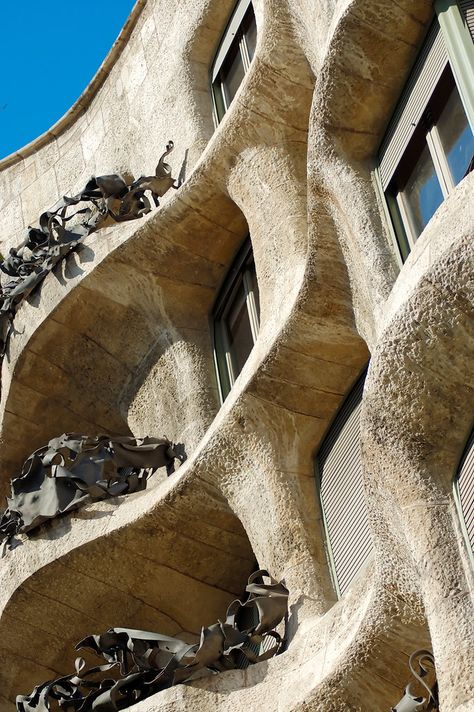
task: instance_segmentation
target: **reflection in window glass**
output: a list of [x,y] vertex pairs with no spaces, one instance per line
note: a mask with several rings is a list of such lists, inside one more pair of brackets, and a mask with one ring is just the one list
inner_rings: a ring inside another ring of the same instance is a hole
[[[448,198],[454,188],[474,166],[474,137],[469,112],[467,75],[454,76],[448,50],[441,63],[439,48],[447,39],[436,18],[428,32],[425,44],[394,113],[379,151],[380,167],[379,177],[381,182],[401,256],[404,262],[418,238],[441,203]],[[450,2],[454,15],[456,2]],[[450,37],[448,46],[455,38]]]
[[234,370],[234,379],[238,376],[242,369],[253,347],[253,340],[249,316],[247,306],[247,299],[244,288],[243,283],[241,283],[230,307],[226,321],[230,353]]
[[417,238],[443,200],[443,195],[431,156],[427,145],[425,146],[402,192],[403,201],[409,215],[412,229]]
[[245,34],[245,36],[249,58],[251,61],[255,53],[257,38],[257,32],[255,20],[254,16],[252,11],[251,20],[248,24]]
[[257,339],[259,330],[259,294],[254,261],[251,246],[250,239],[247,239],[238,254],[227,279],[222,288],[214,309],[214,340],[217,371],[222,399],[226,398],[249,356]]
[[233,54],[227,59],[226,66],[223,71],[224,78],[223,81],[225,89],[227,107],[230,105],[244,77],[245,73],[241,55],[237,46]]
[[256,310],[257,319],[259,320],[260,316],[260,312],[259,291],[257,281],[255,265],[253,262],[249,267],[250,282],[252,286],[252,291],[255,304]]
[[437,127],[441,141],[449,166],[454,184],[458,184],[465,174],[474,154],[474,137],[464,110],[458,91],[454,88],[446,105],[437,123]]

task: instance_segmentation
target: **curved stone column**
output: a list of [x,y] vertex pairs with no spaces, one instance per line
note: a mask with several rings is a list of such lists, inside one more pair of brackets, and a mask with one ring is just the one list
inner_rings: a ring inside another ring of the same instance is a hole
[[[363,408],[363,437],[367,484],[373,516],[385,518],[411,581],[412,590],[417,591],[425,611],[432,639],[440,687],[442,709],[459,710],[472,698],[472,652],[474,644],[474,623],[473,578],[460,534],[451,484],[472,423],[473,382],[472,377],[472,355],[474,346],[472,268],[474,261],[471,229],[468,234],[459,236],[422,278],[408,300],[395,313],[372,356]],[[385,540],[383,549],[389,563],[394,563],[393,582],[403,593],[403,575],[397,583],[397,563],[391,556],[389,540]],[[443,230],[442,215],[430,224],[430,230]],[[459,206],[459,225],[463,223],[461,213],[469,208]]]

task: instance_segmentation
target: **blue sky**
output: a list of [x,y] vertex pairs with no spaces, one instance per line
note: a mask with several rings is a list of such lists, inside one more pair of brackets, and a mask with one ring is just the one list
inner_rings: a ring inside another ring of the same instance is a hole
[[99,67],[118,35],[134,4],[134,0],[88,0],[81,2],[77,0],[0,0],[0,61],[1,73],[0,96],[0,158],[17,150],[51,127],[71,106],[85,88]]

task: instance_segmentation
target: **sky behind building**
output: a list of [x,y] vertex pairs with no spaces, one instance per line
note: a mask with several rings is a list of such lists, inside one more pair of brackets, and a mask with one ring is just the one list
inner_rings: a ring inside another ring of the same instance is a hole
[[0,65],[3,69],[0,90],[0,159],[18,150],[48,129],[69,109],[86,87],[103,61],[124,24],[134,4],[134,0],[89,0],[85,2],[74,0],[26,0],[11,2],[4,0],[0,5]]

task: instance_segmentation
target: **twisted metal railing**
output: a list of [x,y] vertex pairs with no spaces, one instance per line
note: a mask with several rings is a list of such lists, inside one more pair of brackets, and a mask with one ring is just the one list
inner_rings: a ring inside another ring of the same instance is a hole
[[11,495],[7,500],[7,508],[0,516],[0,542],[4,553],[7,547],[13,548],[17,542],[14,536],[34,530],[46,521],[76,509],[88,501],[132,493],[146,488],[148,478],[157,468],[164,467],[172,471],[175,459],[182,461],[184,457],[181,445],[176,446],[165,438],[146,437],[141,439],[106,435],[90,436],[68,433],[51,440],[48,445],[37,450],[25,460],[19,477],[12,480]]
[[439,708],[437,682],[435,664],[433,653],[428,650],[422,649],[414,652],[410,656],[408,664],[414,680],[406,686],[404,696],[394,708],[390,712],[437,712]]
[[172,178],[170,165],[163,160],[174,149],[173,141],[169,141],[157,164],[154,176],[142,176],[135,180],[128,181],[119,174],[92,177],[77,195],[63,197],[49,210],[40,215],[37,227],[29,227],[25,241],[17,248],[12,248],[7,256],[0,265],[0,357],[5,353],[15,314],[20,304],[57,264],[61,260],[89,235],[104,225],[107,219],[120,222],[141,218],[152,210],[152,201],[156,208],[159,204],[159,200],[171,187],[178,188],[181,182]]
[[[282,650],[284,639],[275,629],[287,616],[288,591],[282,582],[277,582],[264,569],[250,575],[246,589],[249,595],[245,603],[235,599],[228,607],[225,620],[202,629],[199,643],[189,644],[177,638],[139,630],[114,628],[101,635],[92,635],[77,643],[76,650],[87,648],[104,659],[105,663],[88,668],[83,658],[76,658],[75,673],[38,685],[30,695],[16,697],[17,712],[50,712],[52,702],[55,708],[77,710],[81,712],[113,712],[127,708],[131,705],[173,685],[194,679],[206,671],[210,673],[239,668],[243,658],[251,664],[268,659]],[[269,639],[275,642],[262,654],[255,653],[255,648]],[[270,583],[264,583],[264,577],[269,577]],[[248,620],[256,621],[248,628]]]

